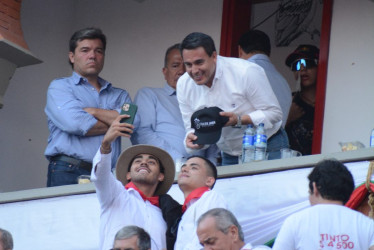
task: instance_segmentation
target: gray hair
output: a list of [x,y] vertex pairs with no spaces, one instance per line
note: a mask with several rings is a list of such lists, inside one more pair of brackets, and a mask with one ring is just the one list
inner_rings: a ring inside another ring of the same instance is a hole
[[0,243],[2,246],[4,250],[12,250],[13,248],[13,239],[11,233],[5,230],[0,228]]
[[198,225],[205,219],[209,217],[213,217],[215,219],[216,227],[217,229],[225,234],[227,234],[229,229],[232,225],[236,226],[238,229],[239,239],[244,242],[244,235],[241,227],[239,223],[233,213],[226,209],[222,208],[215,208],[206,212],[202,215],[200,217],[198,220]]
[[114,241],[119,240],[127,239],[133,237],[133,236],[137,236],[137,246],[138,246],[140,250],[147,250],[151,249],[151,240],[149,235],[144,229],[137,226],[131,225],[130,226],[126,226],[121,229],[116,233]]

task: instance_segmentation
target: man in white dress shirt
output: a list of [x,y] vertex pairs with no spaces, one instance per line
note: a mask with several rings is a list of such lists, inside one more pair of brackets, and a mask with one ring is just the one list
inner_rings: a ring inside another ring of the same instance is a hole
[[277,99],[273,91],[262,67],[250,62],[241,59],[218,56],[212,38],[205,34],[196,32],[188,35],[181,43],[181,50],[183,59],[186,69],[186,73],[180,77],[177,84],[178,88],[177,95],[179,105],[186,130],[185,146],[188,151],[204,148],[207,146],[192,143],[198,138],[191,127],[191,115],[196,111],[202,108],[216,106],[225,111],[220,114],[230,119],[222,130],[222,134],[217,144],[222,152],[222,165],[238,164],[238,157],[241,153],[242,149],[242,137],[246,126],[241,125],[254,124],[256,126],[264,122],[265,132],[268,138],[277,133],[281,126],[282,122],[282,113]]
[[129,117],[128,115],[120,115],[114,121],[108,130],[104,137],[100,148],[94,158],[93,163],[94,167],[91,174],[91,180],[94,182],[101,209],[100,230],[100,249],[105,250],[111,249],[116,232],[123,227],[129,225],[135,225],[143,228],[149,233],[151,240],[152,250],[160,250],[166,248],[166,224],[162,217],[161,209],[159,207],[159,195],[165,194],[169,189],[174,179],[175,173],[175,169],[173,160],[169,154],[160,148],[148,145],[139,145],[133,146],[123,151],[118,159],[116,167],[117,181],[111,171],[111,143],[119,136],[129,137],[133,130],[133,125],[125,123],[120,123],[121,119]]
[[217,170],[215,165],[206,158],[199,156],[192,156],[182,165],[181,170],[178,176],[178,184],[185,197],[185,201],[181,210],[184,212],[178,227],[177,237],[174,250],[194,250],[202,248],[196,233],[197,221],[200,215],[213,208],[221,207],[226,208],[227,206],[225,201],[221,195],[212,190],[213,187],[217,178]]

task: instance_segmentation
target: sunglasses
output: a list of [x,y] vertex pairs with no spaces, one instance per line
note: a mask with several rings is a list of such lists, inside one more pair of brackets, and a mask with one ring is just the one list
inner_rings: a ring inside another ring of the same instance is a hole
[[313,68],[317,66],[317,60],[307,59],[299,59],[297,60],[291,64],[291,70],[294,71],[299,71],[301,70],[301,66],[303,66],[304,69],[308,69]]

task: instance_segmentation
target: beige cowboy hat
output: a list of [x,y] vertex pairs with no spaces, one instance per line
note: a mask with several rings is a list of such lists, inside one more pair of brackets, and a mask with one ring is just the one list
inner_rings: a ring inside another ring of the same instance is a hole
[[148,145],[144,145],[140,144],[128,148],[122,152],[117,161],[116,166],[116,175],[118,180],[121,181],[124,186],[128,183],[126,176],[128,172],[129,168],[129,164],[130,164],[134,157],[140,154],[149,154],[155,156],[160,162],[164,169],[164,180],[159,185],[156,190],[154,195],[161,195],[167,193],[171,186],[174,180],[175,176],[175,167],[174,162],[171,156],[167,152],[160,148],[154,146]]

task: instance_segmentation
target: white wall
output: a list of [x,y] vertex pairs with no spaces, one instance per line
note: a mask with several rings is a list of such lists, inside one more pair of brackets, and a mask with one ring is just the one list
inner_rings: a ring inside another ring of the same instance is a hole
[[335,0],[334,3],[331,34],[325,109],[322,144],[322,152],[325,153],[340,151],[339,142],[356,141],[361,141],[367,148],[369,145],[370,131],[374,128],[374,59],[374,2],[369,0]]
[[[161,69],[163,65],[164,54],[167,47],[182,40],[189,33],[195,31],[205,32],[213,37],[219,49],[221,20],[222,14],[222,0],[191,0],[185,1],[163,0],[146,0],[142,3],[132,0],[113,0],[109,1],[95,0],[28,0],[22,2],[21,21],[25,39],[32,53],[44,61],[42,64],[17,69],[4,96],[4,108],[0,110],[0,192],[42,187],[46,185],[47,168],[48,162],[44,157],[44,152],[49,134],[44,109],[48,85],[54,78],[71,75],[71,69],[68,63],[68,41],[75,30],[89,26],[99,26],[107,36],[108,42],[107,47],[106,60],[102,76],[118,87],[126,89],[133,98],[139,88],[146,86],[162,86],[164,81]],[[124,146],[129,146],[128,141],[124,141]]]

